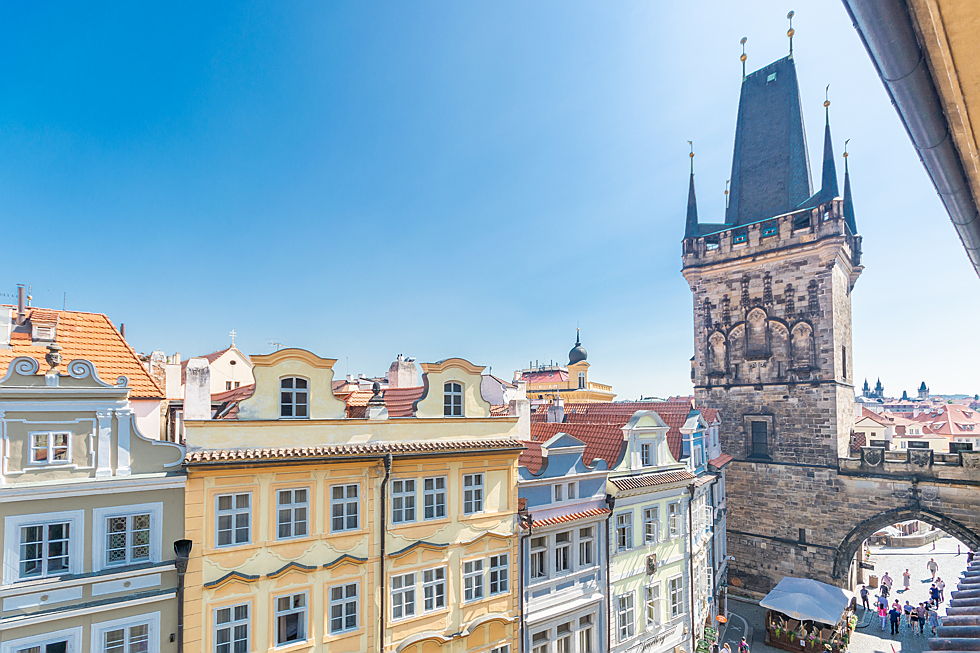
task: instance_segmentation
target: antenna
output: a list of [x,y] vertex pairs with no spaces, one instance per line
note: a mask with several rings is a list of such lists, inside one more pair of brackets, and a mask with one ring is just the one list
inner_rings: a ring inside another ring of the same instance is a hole
[[792,25],[792,20],[795,14],[792,10],[787,13],[787,18],[789,21],[789,28],[787,31],[787,35],[789,39],[789,57],[792,58],[793,54],[793,38],[795,34],[795,31]]
[[269,345],[275,347],[275,351],[279,350],[283,347],[283,343],[273,340],[272,340],[268,342]]
[[746,64],[747,56],[745,50],[745,45],[747,41],[747,37],[742,37],[740,41],[742,48],[742,52],[740,58],[742,65],[742,79],[744,82],[746,75]]

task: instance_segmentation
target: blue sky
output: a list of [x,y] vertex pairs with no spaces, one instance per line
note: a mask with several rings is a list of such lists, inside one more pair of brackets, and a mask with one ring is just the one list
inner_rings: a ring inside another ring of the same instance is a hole
[[786,54],[786,9],[797,9],[795,45],[811,154],[821,151],[823,87],[830,82],[835,147],[849,137],[856,208],[867,268],[854,293],[856,376],[882,377],[887,389],[913,388],[924,378],[935,392],[978,392],[977,279],[839,1],[781,7],[768,2],[418,2],[113,3],[17,3],[4,6],[0,23],[0,221],[3,225],[0,290],[9,299],[17,282],[30,283],[37,305],[98,311],[125,325],[136,349],[201,354],[224,346],[233,327],[245,352],[266,352],[275,341],[340,359],[338,371],[380,374],[399,351],[427,361],[460,354],[506,377],[529,360],[563,360],[580,324],[595,380],[612,383],[623,397],[688,393],[692,332],[690,293],[679,272],[687,182],[687,139],[694,139],[702,221],[720,217],[729,169],[740,78],[738,39],[747,35],[750,71]]

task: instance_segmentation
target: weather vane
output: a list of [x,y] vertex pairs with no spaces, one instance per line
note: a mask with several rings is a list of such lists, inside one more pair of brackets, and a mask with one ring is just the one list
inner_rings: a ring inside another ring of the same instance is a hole
[[747,56],[745,50],[745,45],[747,41],[747,37],[742,37],[740,41],[742,48],[742,52],[740,56],[740,60],[742,64],[742,79],[744,80],[746,76],[746,64]]
[[825,88],[825,100],[823,104],[824,108],[829,108],[829,107],[831,103],[829,99],[829,88],[830,84],[828,84]]
[[693,161],[695,154],[694,155],[693,141],[688,139],[688,143],[690,147],[690,151],[689,155],[690,159],[690,167],[692,176],[694,172],[693,169]]
[[847,149],[850,139],[846,139],[844,142],[844,146],[843,157],[846,159],[848,157],[848,153]]
[[793,55],[793,38],[795,34],[795,31],[792,25],[792,20],[795,14],[792,10],[787,13],[787,18],[789,21],[789,28],[787,31],[787,35],[789,39],[789,56],[792,57]]

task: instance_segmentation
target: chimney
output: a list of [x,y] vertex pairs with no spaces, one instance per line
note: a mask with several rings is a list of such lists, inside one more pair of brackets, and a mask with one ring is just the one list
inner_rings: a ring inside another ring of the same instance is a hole
[[120,329],[119,329],[121,337],[122,337],[124,341],[126,337],[126,330],[125,323],[120,323]]
[[18,326],[23,325],[26,320],[26,313],[25,290],[24,284],[17,284],[17,306],[16,325]]
[[389,387],[395,388],[400,387],[418,387],[418,371],[413,358],[407,358],[399,353],[395,361],[391,364],[387,373],[386,378]]
[[563,423],[565,415],[564,409],[563,400],[560,396],[556,396],[552,401],[547,410],[547,421],[550,423]]
[[372,385],[372,396],[369,400],[366,409],[366,417],[370,420],[384,420],[388,419],[388,412],[382,395],[380,383],[376,381]]
[[[167,358],[163,351],[155,350],[149,356],[146,365],[148,373],[161,388],[167,388],[167,372],[166,374]],[[121,327],[120,332],[124,333]]]
[[189,360],[186,367],[186,377],[183,406],[184,420],[206,420],[211,419],[210,371],[207,359],[197,357]]

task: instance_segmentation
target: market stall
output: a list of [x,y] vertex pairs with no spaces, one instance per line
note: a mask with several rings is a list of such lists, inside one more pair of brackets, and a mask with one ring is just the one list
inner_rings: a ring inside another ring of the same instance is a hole
[[845,651],[856,623],[855,602],[844,589],[814,580],[790,577],[785,577],[759,602],[766,610],[766,643],[777,648],[800,653],[839,653]]

